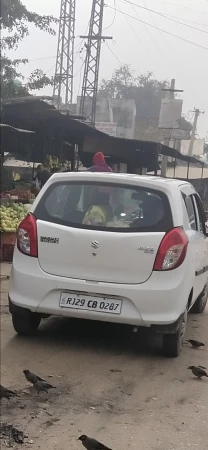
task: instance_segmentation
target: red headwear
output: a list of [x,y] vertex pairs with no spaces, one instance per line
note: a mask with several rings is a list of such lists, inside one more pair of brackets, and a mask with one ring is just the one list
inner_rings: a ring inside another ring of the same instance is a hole
[[105,159],[103,153],[101,152],[99,152],[95,154],[93,158],[93,165],[101,164],[105,163]]

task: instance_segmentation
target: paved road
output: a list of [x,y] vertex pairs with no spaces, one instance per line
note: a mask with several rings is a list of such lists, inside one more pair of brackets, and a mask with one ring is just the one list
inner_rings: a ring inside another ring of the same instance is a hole
[[[146,334],[134,334],[127,328],[113,325],[74,321],[52,318],[45,321],[36,337],[24,338],[17,336],[13,330],[7,304],[8,279],[2,282],[1,344],[2,348],[1,363],[1,383],[21,391],[18,401],[2,402],[2,421],[14,424],[24,431],[27,436],[24,446],[36,450],[63,450],[67,449],[80,450],[81,444],[76,438],[83,433],[96,437],[114,450],[146,450],[208,450],[208,379],[197,381],[186,368],[191,364],[200,364],[208,367],[208,309],[203,316],[190,316],[187,336],[203,340],[207,347],[203,350],[195,350],[185,345],[181,356],[176,359],[166,359],[162,357],[159,341]],[[58,388],[49,394],[48,400],[42,395],[33,397],[34,393],[27,385],[22,373],[23,368],[28,368],[46,378]],[[8,272],[8,266],[4,265],[1,272],[2,276]],[[5,445],[2,440],[2,450]]]

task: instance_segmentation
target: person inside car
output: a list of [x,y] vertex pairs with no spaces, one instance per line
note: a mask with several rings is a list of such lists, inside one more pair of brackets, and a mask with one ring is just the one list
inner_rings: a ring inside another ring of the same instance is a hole
[[110,197],[108,193],[102,192],[98,190],[95,191],[94,199],[92,200],[92,204],[88,209],[84,216],[83,223],[84,225],[105,226],[111,219],[112,221],[113,214],[113,210],[109,202]]

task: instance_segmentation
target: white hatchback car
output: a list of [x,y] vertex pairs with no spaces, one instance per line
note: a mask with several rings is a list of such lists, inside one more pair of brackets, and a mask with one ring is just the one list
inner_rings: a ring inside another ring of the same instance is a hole
[[163,335],[164,354],[175,357],[180,353],[186,328],[187,314],[190,309],[197,313],[203,312],[207,303],[208,256],[208,239],[206,239],[205,216],[199,195],[189,183],[176,180],[147,176],[123,174],[85,172],[57,174],[53,175],[44,186],[34,203],[30,212],[19,226],[10,281],[9,298],[9,305],[14,327],[17,333],[27,335],[36,331],[42,318],[54,315],[126,324],[136,327],[149,327]]

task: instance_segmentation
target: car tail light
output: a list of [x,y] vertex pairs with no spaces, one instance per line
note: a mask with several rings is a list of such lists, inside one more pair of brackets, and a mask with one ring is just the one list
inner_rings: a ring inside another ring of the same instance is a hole
[[17,233],[17,246],[20,252],[24,254],[29,256],[36,257],[38,256],[37,239],[37,232],[36,219],[32,214],[28,214],[19,225]]
[[180,266],[183,262],[185,258],[188,244],[188,239],[185,233],[182,228],[175,228],[166,233],[162,241],[158,250],[154,265],[154,271],[161,271],[172,270]]

